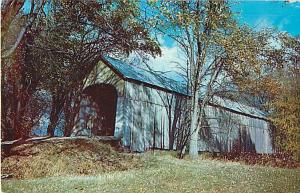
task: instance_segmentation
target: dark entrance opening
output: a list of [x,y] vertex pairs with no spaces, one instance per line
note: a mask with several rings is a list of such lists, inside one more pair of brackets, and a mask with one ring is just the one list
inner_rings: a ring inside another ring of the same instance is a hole
[[91,130],[92,134],[99,136],[112,136],[114,135],[116,115],[117,99],[117,92],[114,86],[107,84],[93,84],[95,85],[88,86],[83,92],[84,95],[87,96],[90,102],[89,104],[93,106],[91,108],[94,112],[95,116],[90,120]]

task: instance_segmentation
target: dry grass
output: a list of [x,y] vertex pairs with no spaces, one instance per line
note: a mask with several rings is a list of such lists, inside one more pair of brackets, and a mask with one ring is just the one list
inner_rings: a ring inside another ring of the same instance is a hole
[[175,152],[159,151],[150,151],[144,154],[137,155],[121,153],[109,146],[92,140],[76,140],[74,141],[57,141],[23,145],[13,148],[12,155],[6,158],[2,162],[2,172],[13,173],[14,177],[20,179],[9,179],[3,180],[1,184],[4,192],[28,192],[32,193],[47,192],[51,193],[56,192],[92,192],[126,192],[130,193],[137,192],[156,192],[160,193],[165,192],[226,192],[300,192],[300,168],[292,169],[245,165],[237,162],[226,162],[218,160],[207,159],[203,157],[196,160],[189,160],[187,156],[183,161],[174,157]]
[[269,154],[260,154],[252,152],[238,152],[240,153],[235,152],[219,153],[214,153],[205,152],[201,153],[200,157],[206,159],[211,159],[225,161],[230,161],[237,162],[249,165],[256,165],[267,166],[285,168],[299,168],[300,166],[300,162],[298,162],[294,160],[292,155],[290,154],[283,153]]
[[51,141],[25,144],[17,146],[12,149],[7,157],[2,158],[2,166],[1,170],[2,174],[11,174],[13,178],[22,179],[27,179],[44,177],[55,176],[82,175],[93,175],[111,171],[121,171],[140,166],[139,158],[131,154],[120,153],[109,145],[101,143],[95,140],[79,139],[75,140]]
[[162,152],[156,151],[153,155],[152,151],[140,156],[140,161],[145,164],[141,168],[122,171],[115,171],[89,176],[67,176],[43,178],[27,180],[4,180],[2,184],[4,192],[28,192],[33,193],[46,192],[50,193],[57,192],[69,193],[84,192],[125,192],[132,193],[139,192],[164,193],[172,192],[176,193],[187,192],[277,192],[300,192],[300,169],[292,169],[276,168],[261,166],[253,166],[245,165],[235,162],[226,162],[215,160],[200,159],[192,161],[188,159],[180,160],[168,154],[168,152]]

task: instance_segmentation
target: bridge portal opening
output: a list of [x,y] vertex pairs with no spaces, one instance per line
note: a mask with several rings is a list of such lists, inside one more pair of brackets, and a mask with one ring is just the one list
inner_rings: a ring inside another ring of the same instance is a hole
[[96,84],[86,87],[83,92],[85,99],[88,99],[87,106],[87,111],[88,111],[86,119],[86,128],[90,129],[92,134],[98,136],[114,136],[115,126],[116,115],[117,101],[117,91],[114,86],[107,84]]

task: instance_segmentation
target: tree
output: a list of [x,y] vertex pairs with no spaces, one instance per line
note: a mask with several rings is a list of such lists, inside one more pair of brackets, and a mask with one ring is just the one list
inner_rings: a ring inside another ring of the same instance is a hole
[[148,31],[134,18],[138,13],[137,3],[124,1],[74,1],[70,0],[64,1],[55,1],[37,0],[31,1],[30,10],[23,11],[24,1],[7,0],[2,2],[2,32],[1,36],[2,50],[2,77],[2,106],[1,123],[5,139],[13,139],[27,137],[33,125],[26,122],[26,120],[36,120],[39,116],[35,118],[26,116],[33,115],[31,106],[33,100],[38,99],[36,93],[47,91],[51,99],[51,122],[48,128],[49,134],[53,137],[55,126],[64,107],[66,122],[65,134],[69,135],[76,112],[75,108],[84,84],[83,79],[98,61],[105,55],[113,54],[118,55],[125,55],[134,51],[154,55],[159,54],[160,50],[157,44],[151,38]]
[[273,111],[271,115],[271,119],[276,127],[275,131],[275,139],[276,145],[278,150],[288,152],[294,154],[296,160],[300,160],[300,117],[300,101],[299,103],[300,91],[299,87],[300,81],[300,74],[298,73],[293,76],[286,79],[284,83],[282,83],[282,88],[280,89],[281,93],[271,102],[271,106],[273,107]]
[[[43,12],[44,7],[48,1],[44,0],[34,0],[30,2],[31,4],[30,9],[28,14],[25,14],[22,10],[23,7],[26,1],[22,0],[3,0],[1,3],[1,11],[2,15],[1,20],[2,25],[1,26],[1,38],[2,46],[1,53],[2,51],[1,57],[2,59],[7,58],[14,54],[16,50],[24,38],[27,32],[32,29],[34,25],[38,25],[39,21],[39,18]],[[16,37],[13,37],[9,34],[13,32],[16,34]]]
[[300,133],[300,123],[299,114],[300,110],[299,97],[300,93],[299,89],[300,77],[300,42],[299,37],[293,37],[286,33],[282,33],[272,30],[268,40],[273,42],[273,46],[269,46],[262,49],[260,58],[263,58],[263,62],[260,68],[260,72],[256,76],[240,77],[236,79],[239,91],[245,94],[245,97],[249,99],[252,105],[263,109],[268,113],[268,117],[275,127],[273,135],[273,140],[276,151],[282,151],[294,154],[295,158],[299,161]]
[[205,107],[216,93],[221,91],[225,84],[233,85],[233,81],[237,80],[242,77],[247,77],[252,76],[259,72],[259,67],[261,63],[259,56],[261,49],[267,45],[267,38],[262,34],[258,34],[244,26],[239,27],[235,21],[234,16],[227,1],[196,1],[164,1],[158,2],[154,1],[150,2],[151,6],[155,8],[151,15],[154,19],[149,21],[149,25],[154,25],[157,31],[167,35],[178,43],[186,59],[185,74],[192,100],[189,105],[190,111],[190,123],[189,154],[192,158],[196,158],[198,154],[198,133],[202,126],[204,111]]
[[269,101],[269,105],[270,117],[272,121],[275,126],[275,144],[278,150],[288,152],[294,154],[295,159],[299,161],[300,159],[300,89],[300,41],[299,37],[292,37],[285,33],[281,33],[278,35],[281,48],[277,50],[277,54],[279,51],[281,54],[276,55],[276,61],[279,61],[275,70],[272,77],[274,81],[278,82],[279,85],[277,89],[278,91],[274,97]]
[[151,38],[148,31],[134,18],[138,16],[138,8],[137,3],[124,1],[69,1],[53,1],[52,6],[46,19],[44,29],[31,45],[33,51],[32,58],[32,69],[40,69],[38,74],[44,78],[40,86],[49,91],[50,91],[52,100],[51,104],[50,123],[48,127],[48,135],[54,136],[54,131],[60,115],[64,108],[64,115],[67,122],[65,129],[65,134],[69,136],[76,113],[74,105],[78,105],[80,96],[84,85],[84,80],[89,73],[104,55],[127,55],[132,52],[139,52],[153,55],[154,56],[160,53],[159,47]]
[[2,24],[1,29],[1,59],[2,63],[1,68],[2,73],[1,78],[1,87],[2,91],[1,95],[2,99],[1,108],[2,111],[1,116],[1,124],[4,134],[2,138],[7,139],[11,139],[25,137],[28,135],[28,129],[32,126],[28,121],[27,112],[29,109],[29,103],[36,89],[35,80],[27,76],[26,72],[27,69],[26,62],[29,58],[25,56],[28,49],[27,42],[32,40],[31,32],[36,31],[40,22],[40,18],[43,17],[43,9],[46,4],[45,0],[30,1],[30,10],[26,13],[24,13],[23,9],[25,1],[5,0],[1,2],[1,11],[2,15],[1,20]]

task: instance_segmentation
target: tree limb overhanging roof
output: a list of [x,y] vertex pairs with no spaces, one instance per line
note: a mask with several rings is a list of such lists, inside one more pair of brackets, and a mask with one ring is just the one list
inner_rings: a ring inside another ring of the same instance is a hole
[[[102,58],[103,62],[115,72],[123,79],[127,81],[133,81],[137,83],[163,90],[173,93],[179,94],[187,97],[191,97],[188,93],[186,84],[177,81],[166,77],[156,73],[136,66],[130,65],[120,60],[108,56]],[[266,120],[266,113],[256,108],[227,99],[222,98],[215,95],[211,101],[211,105],[216,106],[249,116]]]
[[189,96],[187,92],[187,88],[185,84],[179,82],[156,73],[136,66],[130,65],[120,60],[111,57],[105,56],[103,59],[106,64],[110,67],[122,78],[126,80],[131,80],[136,81],[140,83],[159,88],[159,89],[166,90],[170,92],[180,94],[185,96]]

